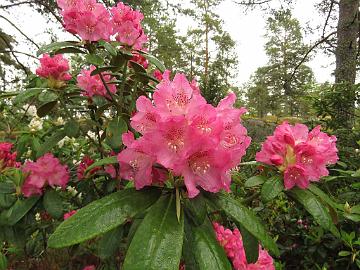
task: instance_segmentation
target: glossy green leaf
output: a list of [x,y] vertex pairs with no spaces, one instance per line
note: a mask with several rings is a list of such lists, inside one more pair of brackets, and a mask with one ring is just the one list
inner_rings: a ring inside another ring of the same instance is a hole
[[63,48],[56,50],[55,54],[59,54],[72,53],[78,53],[85,54],[86,52],[78,48],[74,47],[65,47],[67,48]]
[[8,194],[15,193],[16,189],[16,187],[14,183],[10,181],[1,181],[0,184],[0,193],[4,194]]
[[102,44],[107,51],[113,56],[116,56],[117,55],[117,51],[116,48],[109,43],[105,42],[102,43],[104,44]]
[[40,197],[32,197],[22,200],[18,199],[15,203],[15,204],[11,206],[11,208],[1,212],[0,217],[0,225],[5,225],[12,226],[16,224],[19,220],[25,216],[27,212],[29,212],[31,208],[35,205],[39,198]]
[[123,228],[124,227],[120,226],[104,234],[97,244],[97,255],[103,260],[111,257],[114,256],[121,243],[122,238],[123,234]]
[[59,218],[62,217],[63,213],[62,199],[61,198],[57,191],[56,191],[52,189],[46,192],[43,199],[43,204],[45,209],[51,216],[55,218]]
[[351,252],[347,251],[341,251],[337,254],[340,256],[342,256],[342,257],[351,255]]
[[106,72],[113,71],[115,71],[119,68],[116,66],[107,66],[105,67],[98,67],[94,70],[92,71],[90,75],[93,76],[103,72],[105,72],[106,75]]
[[40,105],[37,109],[37,114],[39,117],[43,117],[47,115],[54,109],[57,104],[57,101],[50,101],[50,102]]
[[140,51],[139,51],[150,63],[154,65],[162,72],[164,72],[166,69],[165,65],[158,59],[154,56],[150,54]]
[[154,203],[160,195],[160,191],[157,189],[144,189],[140,191],[136,191],[135,189],[127,189],[112,194],[93,202],[81,209],[74,215],[60,224],[53,234],[49,238],[48,243],[49,247],[56,248],[60,248],[76,244],[92,238],[96,236],[107,232],[122,224],[128,219],[133,217],[138,213],[143,211]]
[[38,50],[37,55],[38,57],[41,53],[42,54],[49,52],[54,52],[64,48],[71,47],[73,47],[79,45],[80,43],[73,41],[66,41],[64,42],[56,42],[46,45],[42,47]]
[[243,227],[245,226],[240,226],[240,228],[239,228],[241,232],[243,244],[246,256],[247,262],[249,263],[253,263],[257,262],[259,254],[259,245],[258,241],[250,232]]
[[15,195],[11,194],[8,194],[0,193],[0,208],[5,208],[5,209],[9,208],[17,201]]
[[66,132],[62,129],[60,130],[52,135],[52,136],[47,138],[43,144],[41,145],[39,150],[37,153],[37,157],[39,157],[50,151],[52,148],[56,146],[59,141],[63,139],[66,136]]
[[274,254],[274,255],[279,256],[279,251],[277,246],[273,239],[269,236],[261,222],[255,215],[253,212],[243,205],[238,201],[227,194],[220,194],[216,195],[209,195],[211,201],[221,209],[237,223],[242,226],[247,230],[261,242],[262,246]]
[[25,89],[27,90],[21,92],[17,95],[13,101],[13,104],[17,104],[22,103],[35,96],[39,95],[45,88],[33,88],[29,89]]
[[104,64],[104,59],[101,57],[97,55],[93,54],[89,54],[85,56],[86,61],[90,64],[92,64],[96,66],[100,66]]
[[338,237],[340,236],[339,232],[336,227],[333,223],[330,215],[325,206],[321,203],[317,197],[308,190],[303,190],[298,188],[294,188],[287,193],[301,204],[302,204],[307,211],[311,214],[319,225],[325,229],[331,231],[334,235]]
[[117,158],[117,156],[111,156],[97,161],[92,164],[88,167],[87,167],[85,172],[87,172],[91,170],[96,167],[112,164],[116,164],[118,163]]
[[360,216],[360,204],[354,206],[352,206],[350,210],[351,213],[354,214],[359,214]]
[[122,134],[128,130],[127,124],[121,117],[117,117],[110,121],[106,130],[106,142],[114,149],[119,149],[122,144]]
[[273,199],[279,195],[284,189],[284,186],[282,178],[279,176],[273,176],[264,183],[261,190],[261,197],[264,202],[267,202]]
[[206,201],[202,194],[200,194],[194,198],[190,199],[184,199],[185,212],[187,216],[192,222],[194,225],[199,226],[203,224],[207,214],[207,208]]
[[7,259],[5,255],[4,254],[0,252],[0,270],[6,270],[8,265]]
[[356,214],[352,214],[344,213],[344,217],[357,223],[360,222],[360,215]]
[[44,91],[40,93],[38,97],[38,100],[43,103],[46,103],[57,100],[58,99],[58,95],[51,91]]
[[72,137],[76,138],[77,137],[79,136],[80,127],[77,121],[75,120],[70,120],[69,122],[65,123],[64,128],[66,135],[67,136],[71,138]]
[[314,184],[310,184],[308,188],[308,190],[317,196],[322,200],[328,204],[332,207],[341,210],[343,210],[343,206],[341,204],[337,203],[331,199],[328,195],[315,185]]
[[200,226],[196,226],[192,225],[190,221],[186,217],[185,226],[184,247],[183,254],[187,270],[231,270],[232,268],[231,264],[226,256],[224,249],[221,247],[216,239],[215,233],[209,220],[206,218],[204,223]]
[[184,215],[182,212],[179,223],[176,216],[175,194],[162,196],[158,201],[149,211],[135,233],[125,257],[123,268],[125,270],[162,270],[178,270],[182,251],[184,228]]
[[256,186],[260,185],[264,183],[266,179],[264,176],[257,175],[252,177],[251,177],[246,180],[245,184],[244,184],[247,188]]

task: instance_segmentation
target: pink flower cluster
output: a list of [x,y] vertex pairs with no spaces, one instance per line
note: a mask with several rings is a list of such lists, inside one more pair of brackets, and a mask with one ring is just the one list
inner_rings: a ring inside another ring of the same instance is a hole
[[20,162],[16,162],[16,158],[17,154],[16,152],[11,152],[13,145],[12,143],[4,142],[0,142],[0,172],[7,168],[12,167],[16,167],[16,168],[20,166]]
[[68,59],[64,58],[62,54],[57,54],[52,57],[47,54],[44,54],[40,60],[40,67],[36,69],[36,74],[41,77],[46,78],[57,81],[66,81],[71,79],[71,76],[68,72],[70,68],[69,69],[69,64]]
[[82,270],[96,270],[96,266],[94,265],[87,265],[89,266],[85,266]]
[[286,121],[275,129],[274,135],[268,137],[266,141],[263,143],[261,151],[256,154],[256,160],[263,163],[276,166],[280,171],[284,173],[284,185],[286,189],[290,189],[296,185],[300,188],[304,189],[308,187],[311,181],[317,181],[323,176],[327,176],[329,172],[326,168],[326,165],[336,163],[338,159],[335,136],[329,136],[325,133],[320,131],[320,126],[315,127],[310,133],[306,126],[302,124],[289,125]]
[[43,156],[39,158],[36,162],[27,161],[22,169],[25,174],[28,174],[22,187],[22,191],[25,197],[29,197],[37,194],[41,195],[45,186],[49,185],[52,187],[59,186],[65,188],[66,185],[70,178],[68,169],[66,165],[62,165],[59,160],[51,154],[48,153]]
[[[110,98],[105,86],[104,85],[101,79],[99,74],[91,76],[91,72],[95,70],[96,68],[95,66],[91,65],[89,69],[83,69],[79,75],[77,77],[77,82],[78,87],[84,92],[82,92],[84,96],[92,97],[97,95],[98,96],[103,96],[109,98]],[[109,90],[112,94],[116,93],[117,90],[115,84],[110,84],[110,82],[114,79],[111,75],[107,75],[103,73],[101,73],[102,76],[107,85]]]
[[[165,171],[170,170],[174,176],[182,176],[190,198],[195,197],[199,192],[197,185],[210,192],[217,192],[223,189],[229,191],[231,179],[229,171],[239,163],[251,141],[245,128],[240,123],[240,116],[247,110],[233,108],[237,96],[232,93],[222,100],[216,108],[207,103],[201,95],[199,89],[195,83],[190,84],[184,74],[176,74],[173,80],[169,79],[171,73],[167,71],[153,95],[153,102],[145,96],[139,97],[136,103],[137,112],[131,119],[131,126],[143,136],[136,140],[131,132],[123,134],[123,143],[128,147],[117,156],[120,164],[120,174],[122,178],[135,181],[135,185],[137,189],[150,185],[155,181],[163,181]],[[155,163],[162,165],[164,169],[153,167]]]
[[113,30],[116,40],[122,43],[133,47],[133,49],[138,50],[142,49],[143,44],[147,42],[148,38],[144,33],[142,28],[141,23],[144,17],[142,13],[138,11],[134,10],[130,7],[121,2],[119,2],[116,7],[111,8]]
[[63,215],[63,219],[65,220],[69,218],[78,212],[76,210],[72,210],[68,212]]
[[236,228],[232,231],[226,228],[215,222],[214,221],[213,225],[216,235],[217,240],[224,249],[228,258],[232,261],[233,266],[235,270],[275,270],[273,260],[266,250],[264,250],[259,244],[259,255],[257,263],[248,263],[246,257],[241,235],[239,230]]
[[95,0],[57,0],[58,5],[61,9],[61,13],[63,17],[65,29],[74,34],[78,34],[83,40],[94,41],[104,40],[109,41],[113,35],[117,40],[125,45],[130,46],[135,50],[142,49],[143,45],[148,39],[143,30],[141,24],[144,15],[138,11],[134,10],[130,7],[120,2],[109,11],[103,4],[99,3]]
[[[81,180],[85,178],[85,172],[88,167],[94,163],[94,160],[92,159],[88,156],[84,156],[81,162],[77,168],[77,177],[80,181]],[[96,167],[92,169],[91,169],[89,173],[90,176],[100,169],[100,167]]]

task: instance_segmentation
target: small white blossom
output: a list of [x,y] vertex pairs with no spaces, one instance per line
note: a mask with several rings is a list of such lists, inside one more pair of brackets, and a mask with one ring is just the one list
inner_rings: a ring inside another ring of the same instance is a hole
[[42,129],[43,127],[43,121],[42,119],[38,117],[34,117],[34,119],[33,117],[29,124],[30,131],[37,131]]
[[26,112],[26,114],[30,116],[35,117],[37,116],[37,110],[35,106],[34,105],[28,106],[30,105],[24,105],[23,108]]
[[40,213],[36,213],[35,216],[35,220],[39,222],[40,220],[41,222],[41,217]]
[[78,192],[74,187],[70,186],[69,186],[66,188],[67,190],[73,197],[77,195],[78,193]]
[[64,125],[65,122],[63,118],[62,117],[58,117],[54,123],[54,124],[58,126],[63,125]]

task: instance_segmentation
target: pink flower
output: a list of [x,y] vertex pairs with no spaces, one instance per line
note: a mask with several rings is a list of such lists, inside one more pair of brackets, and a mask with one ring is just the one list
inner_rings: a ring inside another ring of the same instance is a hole
[[250,139],[245,128],[240,123],[240,117],[246,110],[233,108],[236,97],[232,93],[220,103],[216,108],[206,103],[194,81],[191,85],[183,74],[176,74],[173,80],[170,80],[170,71],[165,71],[162,79],[153,95],[153,101],[144,96],[139,97],[136,104],[137,111],[131,119],[131,126],[143,136],[135,140],[134,135],[130,132],[123,134],[123,143],[127,148],[118,155],[118,160],[120,164],[120,174],[122,178],[135,181],[135,185],[138,189],[152,184],[166,181],[166,172],[170,171],[172,175],[183,179],[190,198],[194,197],[200,192],[199,187],[210,192],[217,192],[221,190],[229,191],[231,179],[230,172],[240,161],[250,143]]
[[68,60],[64,58],[62,54],[58,54],[52,57],[47,54],[44,54],[42,58],[40,58],[40,67],[36,69],[36,74],[40,76],[41,77],[49,79],[55,81],[66,81],[71,79],[71,75],[68,73],[69,69],[69,64]]
[[17,152],[11,152],[13,145],[12,143],[4,142],[0,142],[0,172],[7,168],[11,167],[15,167],[16,168],[20,167],[20,163],[16,161]]
[[48,185],[52,187],[59,186],[65,188],[66,185],[70,178],[68,169],[66,165],[61,165],[60,161],[51,154],[48,153],[41,157],[35,162],[30,161],[26,162],[22,170],[26,174],[28,174],[22,187],[22,191],[25,197],[29,197],[37,194],[41,195],[44,187]]
[[[90,70],[83,69],[79,75],[77,77],[77,84],[80,89],[84,91],[82,92],[84,96],[92,97],[96,95],[105,97],[110,98],[104,85],[99,74],[91,76],[91,72],[95,70],[96,68],[95,66],[91,65],[89,69]],[[117,90],[115,85],[109,83],[115,79],[112,76],[101,73],[107,85],[109,90],[112,94],[116,93]]]
[[77,211],[75,210],[70,210],[72,211],[68,212],[63,215],[63,219],[65,220],[69,218],[75,214],[76,214]]
[[57,0],[59,6],[62,10],[61,11],[64,21],[64,25],[66,30],[74,34],[78,34],[83,40],[92,41],[105,40],[109,40],[112,33],[112,24],[110,21],[110,14],[103,4],[97,3],[97,0]]
[[249,264],[247,261],[240,231],[236,227],[232,232],[230,229],[226,229],[218,223],[214,222],[213,225],[215,231],[216,237],[218,241],[225,251],[227,256],[231,261],[235,270],[275,270],[273,260],[266,250],[264,250],[259,244],[259,253],[258,262]]
[[163,78],[163,74],[160,72],[162,71],[156,70],[153,72],[153,77],[154,77],[159,81],[161,81]]
[[139,64],[145,68],[146,69],[148,68],[149,64],[149,63],[145,57],[138,53],[134,53],[133,51],[133,56],[131,60],[132,61],[133,61]]
[[120,2],[116,6],[111,9],[112,19],[113,33],[115,36],[116,40],[126,45],[131,46],[134,50],[139,50],[143,48],[144,43],[146,43],[148,39],[144,33],[141,24],[142,19],[143,21],[143,14]]
[[284,185],[286,189],[290,189],[295,186],[304,189],[308,187],[311,181],[319,181],[320,178],[329,174],[326,165],[336,163],[338,159],[335,136],[329,136],[325,133],[320,131],[319,125],[310,132],[304,124],[289,125],[286,121],[275,129],[274,135],[268,137],[266,141],[263,143],[261,151],[256,154],[256,160],[267,164],[276,166],[280,171],[284,173]]
[[96,270],[96,266],[94,265],[87,265],[89,266],[85,266],[82,270]]
[[[94,163],[94,160],[92,159],[88,156],[84,156],[82,160],[77,169],[77,176],[79,180],[81,180],[85,178],[85,172],[88,167]],[[99,167],[96,167],[92,169],[87,173],[90,175],[94,174],[94,173],[100,169]]]

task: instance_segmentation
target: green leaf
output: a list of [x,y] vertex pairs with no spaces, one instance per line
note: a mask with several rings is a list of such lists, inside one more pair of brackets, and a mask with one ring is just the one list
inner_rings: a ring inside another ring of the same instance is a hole
[[236,200],[227,194],[222,194],[212,195],[208,194],[211,201],[221,209],[237,223],[239,227],[242,226],[262,243],[262,246],[274,254],[274,255],[279,256],[279,251],[277,246],[273,239],[269,236],[261,222],[258,219],[253,212]]
[[256,175],[257,176],[250,177],[250,178],[246,180],[245,184],[244,184],[247,188],[256,186],[260,185],[264,183],[266,179],[264,176]]
[[330,215],[326,208],[317,198],[316,196],[309,191],[296,188],[291,189],[293,190],[288,191],[288,194],[301,204],[302,204],[307,211],[311,214],[319,225],[325,229],[333,233],[335,236],[340,237],[339,232],[336,227],[333,223]]
[[58,50],[56,50],[55,54],[61,54],[70,53],[74,53],[79,54],[77,53],[85,54],[86,52],[78,48],[74,47],[65,47],[67,48],[62,48]]
[[341,251],[337,254],[340,256],[342,256],[342,257],[351,255],[351,252],[347,251]]
[[175,198],[174,194],[162,196],[157,203],[153,205],[138,228],[132,240],[126,255],[123,267],[124,270],[141,270],[145,269],[150,270],[178,270],[182,251],[184,228],[184,216],[182,212],[179,223],[176,216]]
[[40,197],[30,197],[30,198],[22,200],[18,199],[12,207],[6,210],[1,212],[0,217],[0,225],[4,225],[13,226],[22,218],[23,218],[30,209],[35,205],[39,198]]
[[317,196],[322,200],[328,204],[332,207],[336,209],[343,210],[343,206],[341,204],[337,203],[331,199],[328,195],[315,185],[314,184],[310,184],[308,188],[308,190]]
[[53,217],[59,219],[63,214],[62,200],[57,191],[56,191],[52,189],[46,192],[43,199],[43,204],[46,211]]
[[110,71],[115,71],[119,69],[119,67],[115,66],[107,66],[103,67],[98,67],[94,70],[92,71],[90,75],[93,76],[103,72]]
[[359,214],[360,216],[360,204],[354,206],[352,206],[350,210],[351,213],[354,214]]
[[144,189],[140,191],[136,191],[135,189],[127,189],[111,194],[93,202],[81,209],[77,211],[77,213],[59,225],[55,231],[50,237],[48,241],[49,247],[56,248],[60,248],[76,244],[92,238],[96,236],[107,232],[126,222],[128,219],[133,217],[138,213],[143,211],[153,204],[160,195],[160,191],[157,189]]
[[7,208],[5,209],[9,208],[17,201],[15,196],[11,194],[8,194],[0,193],[0,208]]
[[85,56],[86,61],[90,64],[92,64],[96,66],[100,66],[104,64],[104,59],[101,57],[97,55],[91,54],[89,54]]
[[104,44],[102,44],[107,51],[113,56],[116,56],[117,55],[117,51],[116,48],[109,43],[105,42],[102,43]]
[[231,270],[232,266],[227,258],[224,250],[219,244],[217,240],[215,235],[214,230],[207,217],[205,221],[201,226],[193,226],[186,217],[185,222],[185,226],[184,247],[183,254],[186,266],[186,270]]
[[33,88],[29,89],[25,89],[27,90],[21,92],[14,98],[13,103],[15,105],[22,103],[26,101],[32,97],[39,95],[42,91],[46,89],[47,88]]
[[130,64],[133,69],[134,69],[135,73],[147,73],[146,69],[141,65],[138,63],[133,61],[129,61]]
[[54,101],[58,99],[58,95],[51,91],[44,91],[40,93],[38,97],[38,100],[43,103],[46,103]]
[[357,223],[358,222],[360,222],[360,215],[356,214],[352,214],[344,213],[344,217]]
[[249,263],[256,263],[258,259],[259,255],[259,244],[257,239],[242,226],[241,225],[239,229],[240,229],[245,252],[247,261]]
[[5,182],[0,182],[0,193],[5,194],[11,194],[16,192],[16,187],[14,183],[10,181],[3,181]]
[[261,190],[261,197],[264,202],[267,202],[273,199],[279,195],[284,189],[284,186],[282,178],[279,176],[273,176],[264,183]]
[[358,169],[358,170],[354,172],[351,176],[356,178],[360,178],[360,169]]
[[88,167],[86,168],[85,172],[88,172],[93,169],[93,168],[102,166],[112,164],[116,164],[118,163],[117,158],[117,156],[111,156],[97,161],[92,164]]
[[44,53],[57,51],[61,49],[69,47],[73,47],[77,45],[80,45],[80,43],[73,41],[67,41],[63,42],[56,42],[46,45],[42,47],[38,50],[37,55],[38,57],[40,54],[44,54]]
[[111,147],[111,148],[116,150],[119,149],[122,144],[122,134],[128,130],[127,124],[121,117],[117,117],[110,121],[106,130],[106,141]]
[[194,225],[199,226],[203,224],[207,214],[207,207],[206,202],[202,194],[200,194],[194,198],[190,199],[184,199],[185,211],[187,217],[191,220]]
[[57,101],[53,101],[46,103],[41,105],[41,106],[37,108],[37,114],[39,117],[43,117],[50,113],[55,107],[57,105]]
[[7,259],[5,255],[0,252],[0,270],[6,270],[8,265]]
[[150,63],[154,65],[162,72],[163,72],[167,69],[166,68],[162,62],[154,56],[150,54],[140,51],[139,51]]
[[46,139],[44,143],[41,146],[38,152],[37,153],[37,157],[40,157],[51,150],[52,148],[56,146],[59,141],[63,139],[66,135],[66,132],[62,129],[61,129],[50,137]]
[[104,234],[97,244],[97,255],[103,260],[111,257],[114,256],[121,243],[121,239],[123,235],[123,226],[119,226],[114,229]]
[[66,135],[67,136],[71,138],[72,137],[76,138],[77,137],[79,136],[80,127],[77,121],[75,120],[70,120],[69,122],[65,123],[64,128]]

